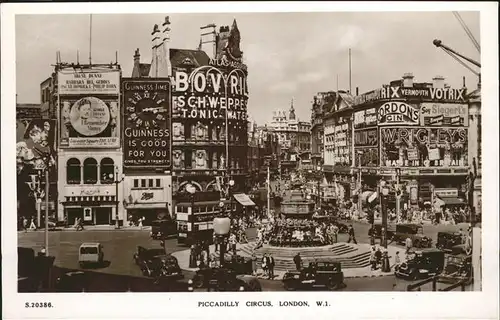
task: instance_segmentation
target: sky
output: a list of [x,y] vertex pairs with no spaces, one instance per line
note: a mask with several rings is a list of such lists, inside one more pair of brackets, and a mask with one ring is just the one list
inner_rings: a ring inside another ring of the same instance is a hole
[[[480,55],[469,39],[452,12],[313,12],[307,13],[237,13],[205,14],[183,13],[171,14],[171,48],[196,49],[200,39],[200,27],[214,22],[217,26],[231,25],[235,18],[241,34],[241,46],[248,69],[249,100],[248,105],[249,117],[259,124],[270,123],[273,110],[288,110],[292,98],[299,120],[310,121],[311,101],[316,93],[337,89],[337,78],[339,89],[349,90],[349,60],[348,51],[351,47],[352,91],[358,86],[360,94],[375,89],[393,80],[400,79],[404,73],[413,72],[416,82],[430,82],[435,75],[442,75],[452,87],[462,87],[462,77],[466,76],[467,86],[472,89],[476,87],[477,77],[432,43],[433,39],[441,39],[444,44],[469,57],[479,61]],[[56,58],[56,51],[60,51],[63,62],[76,62],[78,50],[81,62],[88,62],[90,25],[89,15],[60,14],[56,15],[16,15],[16,83],[18,103],[40,103],[40,83],[51,75]],[[151,63],[151,33],[154,24],[161,24],[167,14],[93,14],[92,19],[92,63],[108,63],[115,60],[115,52],[118,52],[118,62],[122,67],[124,78],[131,75],[134,51],[139,47],[141,54],[141,63]],[[475,37],[480,42],[479,12],[459,12]]]

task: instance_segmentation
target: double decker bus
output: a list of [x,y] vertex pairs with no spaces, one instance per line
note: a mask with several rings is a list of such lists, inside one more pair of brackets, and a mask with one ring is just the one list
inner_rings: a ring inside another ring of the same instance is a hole
[[[178,244],[192,245],[198,241],[206,241],[211,245],[213,242],[213,221],[215,217],[220,211],[219,204],[222,200],[213,200],[215,201],[187,202],[180,202],[175,205],[175,213],[177,222],[178,234]],[[231,208],[230,209],[231,204],[230,200],[224,200],[225,208],[226,212],[230,212]],[[233,211],[236,207],[236,204],[234,200],[232,203]]]

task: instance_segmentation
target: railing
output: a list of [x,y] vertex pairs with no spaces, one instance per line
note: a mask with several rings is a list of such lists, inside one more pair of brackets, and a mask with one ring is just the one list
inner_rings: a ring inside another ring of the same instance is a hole
[[439,276],[436,276],[429,278],[407,286],[407,290],[405,291],[421,291],[421,287],[426,284],[430,282],[432,282],[432,291],[450,291],[455,289],[456,288],[460,287],[461,291],[465,291],[465,286],[472,283],[470,280],[466,279],[457,282],[451,285],[441,289],[437,289],[437,283],[439,279]]

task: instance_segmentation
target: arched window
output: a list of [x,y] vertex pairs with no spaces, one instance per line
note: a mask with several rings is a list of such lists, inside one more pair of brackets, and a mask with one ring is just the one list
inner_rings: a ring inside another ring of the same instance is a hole
[[101,183],[104,184],[112,184],[116,178],[115,175],[114,165],[114,161],[110,158],[104,158],[103,160],[102,158],[100,165]]
[[68,171],[66,172],[67,182],[69,184],[80,184],[81,182],[81,164],[79,160],[75,158],[72,158],[67,161],[66,170]]
[[96,184],[97,182],[97,174],[98,176],[97,169],[97,161],[93,158],[88,158],[84,161],[83,168],[83,176],[84,184]]

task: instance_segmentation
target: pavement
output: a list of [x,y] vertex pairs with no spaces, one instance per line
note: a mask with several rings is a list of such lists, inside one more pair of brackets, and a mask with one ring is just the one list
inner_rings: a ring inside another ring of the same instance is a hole
[[[141,227],[135,226],[122,226],[118,229],[113,225],[91,225],[87,226],[84,226],[84,231],[140,231],[151,231],[151,226],[145,226]],[[76,231],[76,229],[73,225],[69,227],[57,227],[48,231]],[[43,228],[39,228],[36,230],[32,230],[28,229],[27,232],[40,232],[46,230]],[[18,233],[25,233],[25,230],[18,230]]]
[[[388,273],[384,273],[380,270],[371,270],[370,266],[357,268],[347,268],[343,269],[344,277],[347,278],[357,278],[376,277],[393,275],[393,269]],[[189,261],[190,251],[188,248],[187,250],[183,250],[172,253],[178,260],[181,269],[188,271],[194,272],[199,268],[189,268]],[[237,254],[244,256],[249,256],[248,252],[252,250],[252,247],[255,247],[256,243],[254,241],[246,244],[237,244]],[[403,258],[402,253],[402,247],[389,245],[388,248],[389,258],[392,265],[393,263],[395,254],[398,250],[400,253],[400,257]],[[359,251],[365,252],[366,251],[370,251],[371,245],[364,243],[360,243],[352,246],[357,246]],[[275,276],[273,280],[282,280],[286,270],[275,270]],[[267,279],[268,277],[264,275],[262,269],[259,269],[256,275],[259,278]],[[211,254],[215,251],[215,246],[211,244],[210,249]],[[340,255],[335,257],[341,257]]]

